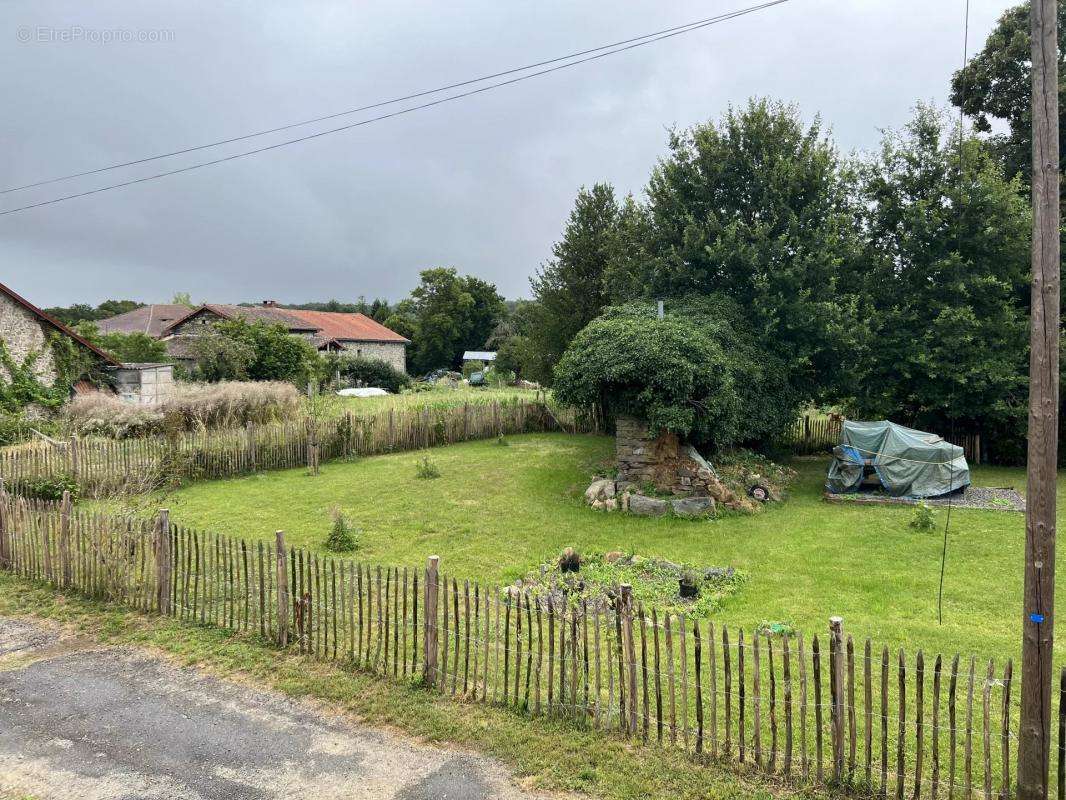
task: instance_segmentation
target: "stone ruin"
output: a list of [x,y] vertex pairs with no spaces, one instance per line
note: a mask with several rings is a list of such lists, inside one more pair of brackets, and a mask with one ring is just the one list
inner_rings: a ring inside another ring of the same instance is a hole
[[[633,417],[619,416],[616,421],[616,456],[618,469],[616,479],[602,478],[594,480],[585,493],[585,501],[595,509],[608,511],[620,510],[647,516],[660,516],[671,512],[677,516],[696,517],[713,513],[719,504],[731,510],[751,510],[755,503],[744,495],[739,495],[724,484],[713,468],[692,445],[683,443],[676,434],[664,433],[652,438],[647,423]],[[648,494],[644,489],[649,486],[654,487],[654,494]]]

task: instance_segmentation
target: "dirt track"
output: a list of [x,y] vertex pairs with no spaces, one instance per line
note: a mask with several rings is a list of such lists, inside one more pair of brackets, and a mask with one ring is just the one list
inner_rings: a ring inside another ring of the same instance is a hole
[[0,796],[94,800],[157,798],[248,800],[264,798],[397,798],[403,800],[529,797],[500,765],[484,757],[421,745],[397,734],[366,727],[347,719],[325,719],[316,708],[272,693],[222,681],[132,649],[95,647],[87,641],[66,637],[38,623],[0,618]]

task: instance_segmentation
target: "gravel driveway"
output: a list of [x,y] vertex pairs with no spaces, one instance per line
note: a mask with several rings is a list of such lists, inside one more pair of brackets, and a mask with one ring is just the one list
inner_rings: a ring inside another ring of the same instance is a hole
[[0,618],[0,796],[91,800],[175,798],[240,800],[266,798],[398,798],[402,800],[530,797],[501,765],[481,756],[420,745],[403,736],[360,725],[348,718],[327,718],[315,707],[269,692],[220,680],[135,650],[103,647],[60,633],[40,623]]

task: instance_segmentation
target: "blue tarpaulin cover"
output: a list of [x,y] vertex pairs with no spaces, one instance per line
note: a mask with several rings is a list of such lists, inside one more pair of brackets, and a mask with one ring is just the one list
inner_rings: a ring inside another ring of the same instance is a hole
[[826,489],[834,494],[859,490],[867,466],[873,467],[884,490],[891,496],[926,498],[945,494],[961,489],[970,484],[970,474],[963,448],[948,442],[938,435],[916,430],[888,421],[843,421],[840,445],[835,447],[826,482]]

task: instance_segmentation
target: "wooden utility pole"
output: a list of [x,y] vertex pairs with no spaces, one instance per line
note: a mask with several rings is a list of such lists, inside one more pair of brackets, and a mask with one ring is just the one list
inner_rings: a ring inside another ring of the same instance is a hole
[[1059,162],[1057,14],[1057,0],[1031,0],[1033,199],[1030,389],[1028,431],[1027,498],[1022,667],[1022,700],[1018,756],[1018,800],[1046,800],[1048,791],[1051,710],[1058,412],[1060,301]]

